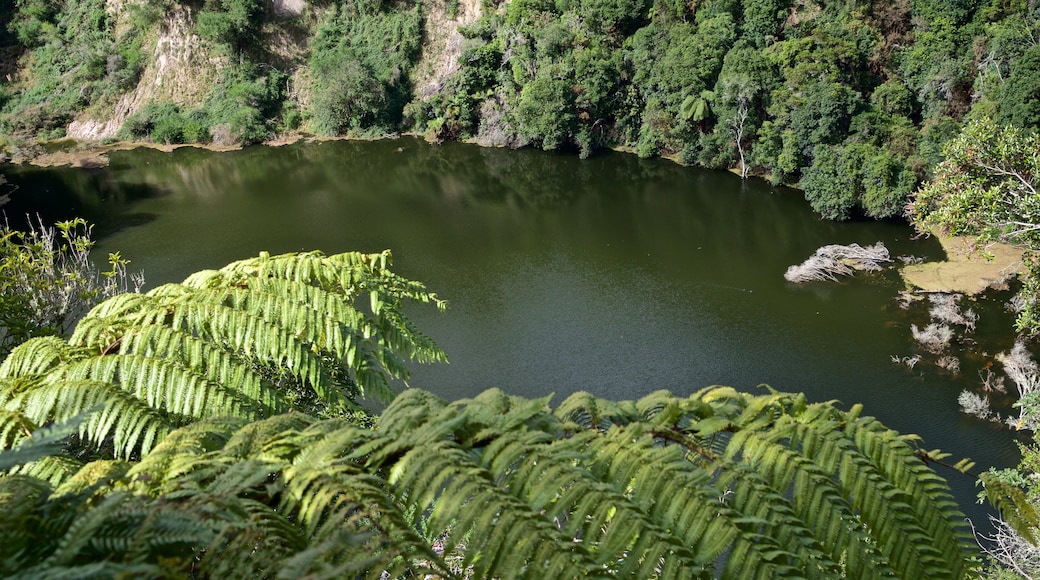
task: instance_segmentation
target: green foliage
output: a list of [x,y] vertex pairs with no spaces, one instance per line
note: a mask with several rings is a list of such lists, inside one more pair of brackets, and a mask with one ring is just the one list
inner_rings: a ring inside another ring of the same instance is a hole
[[44,43],[48,37],[56,33],[53,22],[56,13],[55,6],[46,0],[17,0],[15,18],[9,23],[8,27],[16,36],[19,42],[27,47],[34,47]]
[[981,3],[981,0],[912,0],[913,14],[931,23],[940,20],[945,20],[958,25],[962,25],[969,21]]
[[870,100],[871,104],[884,113],[890,115],[909,116],[913,110],[913,96],[903,81],[899,79],[890,79],[881,84],[871,93]]
[[418,5],[406,10],[392,10],[379,4],[346,2],[323,21],[311,45],[310,66],[315,76],[313,102],[309,110],[312,127],[319,133],[332,135],[350,131],[393,132],[401,124],[403,107],[410,98],[411,87],[409,74],[419,56],[423,17]]
[[[131,120],[127,133],[163,143],[207,141],[228,144],[262,141],[277,131],[301,129],[322,134],[381,135],[411,128],[438,140],[474,138],[485,144],[575,150],[584,158],[603,147],[630,148],[642,156],[676,155],[684,162],[716,167],[738,167],[780,183],[815,182],[833,168],[832,158],[814,159],[819,146],[876,148],[857,165],[867,174],[842,178],[857,185],[851,201],[840,202],[821,190],[808,196],[833,201],[831,215],[893,216],[914,181],[928,178],[942,158],[941,147],[966,120],[990,118],[1025,129],[1040,125],[1040,96],[1033,81],[1040,72],[1040,24],[1035,7],[1021,0],[903,0],[896,2],[753,0],[676,1],[672,0],[513,0],[460,30],[465,38],[453,75],[416,93],[414,75],[422,46],[426,8],[421,3],[332,0],[312,5],[309,19],[270,18],[261,0],[200,0],[193,5],[196,29],[229,64],[198,110],[158,102]],[[150,0],[130,8],[119,38],[102,0],[18,0],[4,14],[10,14],[8,42],[20,42],[29,51],[17,81],[0,85],[0,136],[59,137],[76,114],[91,107],[103,112],[134,84],[150,51],[141,40],[175,7],[170,0]],[[311,30],[307,53],[289,58],[265,45],[268,38],[297,38]],[[305,82],[290,92],[290,77]]]
[[812,165],[804,174],[801,184],[805,191],[807,200],[816,212],[826,219],[842,220],[850,218],[857,201],[856,191],[861,172],[862,159],[858,150],[851,148],[837,148],[820,145],[814,152]]
[[950,19],[938,18],[925,29],[915,32],[915,43],[901,52],[900,68],[907,86],[918,95],[918,99],[923,103],[923,113],[926,118],[952,114],[951,106],[959,99],[964,99],[971,84],[968,80],[971,64],[965,49],[968,40],[963,29],[959,28]]
[[888,151],[866,144],[851,144],[840,147],[818,146],[814,153],[812,165],[805,173],[801,183],[808,201],[819,214],[828,219],[842,220],[851,217],[857,208],[869,217],[879,219],[901,215],[910,195],[917,183],[916,175],[906,166],[904,161]]
[[275,70],[244,65],[227,69],[203,106],[186,111],[172,102],[150,103],[126,120],[121,130],[124,138],[150,140],[159,144],[204,143],[213,140],[225,145],[257,142],[268,138],[273,131],[272,120],[277,116],[283,94],[285,75]]
[[651,4],[650,0],[582,0],[580,1],[560,3],[564,5],[569,4],[575,8],[581,16],[584,24],[590,31],[611,36],[628,36],[644,23],[646,16]]
[[130,28],[117,38],[103,0],[66,1],[19,0],[14,18],[8,25],[23,45],[31,51],[25,73],[28,79],[0,108],[0,133],[60,135],[75,113],[95,104],[113,102],[118,95],[135,83],[143,62],[138,31]]
[[445,89],[434,95],[430,100],[411,103],[403,110],[416,130],[431,132],[436,139],[458,139],[476,134],[480,123],[479,106],[484,99],[490,96],[489,89],[494,86],[502,64],[503,51],[503,41],[495,37],[488,20],[482,20],[483,27],[471,29],[461,27],[460,32],[468,38],[459,61],[468,64],[448,79]]
[[226,46],[237,54],[251,42],[257,40],[264,10],[264,0],[205,0],[202,10],[198,13],[196,26],[200,36]]
[[522,137],[540,144],[544,150],[557,149],[571,141],[576,132],[576,119],[573,94],[569,87],[573,84],[564,71],[560,71],[560,67],[551,66],[540,69],[538,75],[521,89],[516,110],[516,117],[520,125],[519,132]]
[[[245,260],[140,294],[123,294],[98,305],[79,323],[71,339],[37,338],[20,345],[0,366],[0,541],[5,547],[0,574],[9,578],[114,576],[287,577],[383,576],[492,577],[616,576],[621,577],[964,577],[968,537],[946,482],[927,465],[945,457],[861,414],[772,390],[759,396],[713,386],[685,398],[658,391],[638,401],[612,402],[577,392],[552,409],[549,398],[528,400],[491,389],[474,399],[449,403],[421,390],[408,390],[394,399],[372,426],[342,415],[354,395],[389,394],[389,377],[407,377],[404,359],[443,360],[444,355],[401,312],[409,299],[444,305],[421,285],[392,274],[387,254],[294,254]],[[60,451],[55,444],[73,430],[77,432]],[[296,404],[302,391],[310,394],[310,406]]]
[[353,253],[326,256],[316,253],[260,257],[231,264],[221,270],[199,272],[180,284],[167,284],[144,294],[123,294],[99,304],[80,321],[68,343],[58,338],[35,338],[16,348],[0,367],[0,433],[31,432],[35,427],[67,419],[97,405],[104,407],[79,428],[82,442],[98,448],[111,448],[115,457],[126,458],[149,451],[170,430],[205,417],[228,416],[256,419],[295,408],[318,414],[339,414],[354,408],[358,395],[384,401],[392,397],[391,379],[407,379],[406,359],[428,362],[444,360],[443,351],[416,329],[401,311],[407,300],[444,304],[417,283],[400,278],[386,268],[391,258],[387,252],[369,255]]
[[[245,64],[227,69],[204,105],[205,117],[200,116],[195,126],[185,125],[185,131],[195,128],[203,135],[208,127],[214,139],[225,144],[258,142],[268,138],[273,130],[273,120],[278,115],[284,95],[286,75],[273,68]],[[189,123],[195,119],[188,115]]]
[[94,243],[90,237],[92,228],[81,219],[58,223],[55,227],[31,226],[25,232],[0,226],[0,357],[6,357],[12,348],[33,337],[65,334],[71,331],[76,319],[97,303],[126,290],[132,284],[138,288],[143,281],[139,275],[128,277],[125,268],[127,262],[115,254],[109,256],[109,271],[100,271],[89,258]]
[[[916,192],[907,214],[920,229],[935,229],[945,234],[975,236],[980,242],[1001,241],[1035,250],[1040,249],[1040,195],[1037,190],[1040,173],[1040,135],[1034,132],[1023,132],[1011,127],[1001,127],[989,120],[971,121],[956,138],[948,143],[944,151],[946,159],[936,170],[935,179]],[[1034,335],[1040,330],[1040,319],[1035,316],[1038,291],[1036,279],[1037,267],[1031,266],[1025,290],[1026,309],[1020,314],[1017,324],[1019,331]]]
[[[697,3],[657,2],[645,13],[626,3],[615,6],[616,13],[628,11],[630,25],[603,27],[600,4],[578,0],[556,1],[512,1],[502,14],[490,13],[465,31],[471,41],[459,62],[460,68],[439,93],[408,108],[416,127],[442,139],[475,137],[488,143],[561,149],[577,147],[583,157],[599,146],[619,145],[633,148],[640,155],[679,154],[682,160],[712,166],[745,165],[779,183],[818,180],[832,159],[815,160],[814,153],[820,145],[852,150],[867,144],[875,149],[861,155],[856,176],[842,178],[856,186],[850,200],[834,203],[831,215],[845,216],[856,210],[873,217],[897,216],[909,190],[941,161],[940,147],[964,115],[1001,114],[1021,125],[1032,123],[1032,67],[1024,55],[1038,38],[1033,19],[1024,3],[933,2],[891,3],[837,2],[794,3],[783,0],[718,1]],[[818,189],[816,199],[834,199]]]
[[878,219],[899,216],[903,214],[906,205],[917,184],[917,177],[906,165],[904,160],[882,149],[868,159],[863,167],[862,184],[863,195],[861,203],[867,216]]
[[125,137],[131,139],[149,139],[154,142],[162,144],[195,143],[210,141],[208,114],[202,108],[183,113],[179,107],[169,102],[162,103],[150,103],[137,113],[126,119],[122,128]]
[[301,414],[281,415],[253,423],[238,419],[209,419],[175,431],[138,463],[92,462],[57,487],[29,476],[0,476],[0,534],[9,555],[0,562],[3,575],[115,573],[274,576],[363,576],[429,574],[445,577],[558,577],[562,576],[673,577],[963,577],[967,537],[946,483],[921,460],[940,458],[917,448],[916,439],[890,431],[855,407],[850,412],[777,392],[754,396],[715,386],[683,399],[660,391],[638,401],[610,402],[579,392],[551,409],[547,399],[528,400],[491,390],[471,400],[448,403],[420,390],[407,390],[388,407],[371,430],[336,419],[320,421]]
[[973,121],[944,149],[946,160],[938,168],[935,180],[917,192],[910,212],[913,219],[923,227],[935,227],[953,235],[977,235],[983,242],[996,240],[1032,247],[1040,246],[1040,227],[1034,224],[1040,204],[1036,181],[1040,173],[1040,137],[1035,133],[1026,133],[1011,127],[1001,127],[991,121]]
[[996,121],[1024,128],[1040,129],[1040,86],[1036,81],[1040,76],[1040,46],[1033,46],[1024,52],[1022,56],[1010,64],[1010,75],[1001,88],[999,99],[1000,114]]
[[743,20],[741,25],[743,36],[752,42],[758,47],[764,47],[777,39],[783,21],[788,14],[791,0],[743,0]]

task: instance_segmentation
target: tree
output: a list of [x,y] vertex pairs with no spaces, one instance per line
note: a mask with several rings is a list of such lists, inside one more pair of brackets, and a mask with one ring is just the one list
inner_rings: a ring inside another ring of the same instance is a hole
[[815,211],[824,218],[834,220],[844,220],[850,218],[858,200],[858,187],[861,176],[861,166],[862,160],[854,148],[835,147],[820,145],[814,150],[813,163],[805,172],[800,184],[804,190],[806,199]]
[[376,120],[376,116],[385,106],[387,99],[385,89],[358,58],[346,57],[332,65],[315,66],[323,81],[315,87],[313,120],[314,128],[320,133],[326,135],[336,135],[348,130],[370,127]]
[[875,149],[863,165],[862,188],[863,194],[861,203],[867,216],[877,219],[887,218],[901,215],[910,195],[917,183],[916,175],[906,164],[904,160],[884,149]]
[[[945,234],[974,236],[980,244],[998,241],[1036,250],[1040,247],[1040,135],[1010,127],[1001,127],[987,119],[970,121],[958,136],[947,144],[944,150],[946,160],[937,167],[934,179],[916,192],[906,213],[920,230],[935,229]],[[1035,260],[1029,259],[1025,286],[1022,291],[1026,307],[1020,312],[1016,325],[1020,332],[1035,334],[1040,331],[1040,279],[1040,268]]]
[[1020,128],[1040,129],[1040,89],[1035,81],[1040,73],[1040,45],[1034,45],[1024,52],[1021,57],[1011,62],[1010,69],[1010,75],[999,91],[1000,115],[998,121],[1011,124]]
[[791,0],[743,0],[743,21],[741,25],[743,36],[760,48],[765,46],[776,40],[784,19],[788,15]]
[[326,13],[311,43],[309,63],[312,73],[310,87],[313,97],[307,108],[313,119],[314,130],[327,134],[338,134],[348,131],[392,132],[398,130],[404,106],[411,97],[411,83],[408,72],[419,59],[422,37],[422,13],[418,5],[393,9],[378,2],[348,2]]
[[715,89],[720,99],[728,102],[734,110],[727,120],[728,129],[732,131],[733,136],[739,155],[741,175],[742,179],[746,179],[749,171],[745,157],[745,131],[751,110],[753,100],[760,90],[759,86],[746,75],[738,75],[723,78]]
[[[909,89],[915,92],[920,103],[924,117],[935,118],[946,116],[957,116],[964,111],[957,111],[953,106],[959,101],[963,102],[968,100],[971,84],[969,76],[973,73],[970,59],[964,56],[971,53],[966,48],[970,36],[946,16],[937,16],[924,28],[915,32],[913,45],[901,51],[900,71]],[[945,3],[928,1],[941,7]]]
[[225,45],[236,54],[242,51],[258,38],[265,8],[262,0],[205,0],[203,9],[198,13],[197,28],[201,36],[215,42]]
[[746,147],[747,143],[756,138],[762,112],[766,107],[765,99],[768,94],[777,84],[777,73],[774,66],[757,50],[745,44],[739,44],[727,53],[713,93],[715,110],[719,123],[731,132],[738,152],[742,177],[746,179],[749,169]]
[[520,93],[515,111],[518,124],[518,131],[521,136],[538,144],[545,150],[556,149],[570,142],[576,133],[577,125],[577,117],[575,113],[574,94],[571,88],[573,84],[573,70],[566,66],[553,64],[541,68],[534,79],[523,87]]

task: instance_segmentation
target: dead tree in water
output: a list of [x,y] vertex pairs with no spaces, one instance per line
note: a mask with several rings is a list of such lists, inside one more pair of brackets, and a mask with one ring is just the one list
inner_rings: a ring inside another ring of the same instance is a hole
[[848,276],[859,270],[876,271],[882,268],[881,264],[891,262],[889,250],[879,241],[875,245],[863,247],[857,244],[843,245],[828,245],[820,248],[802,264],[789,267],[784,276],[787,281],[799,283],[822,280],[836,280],[841,276]]

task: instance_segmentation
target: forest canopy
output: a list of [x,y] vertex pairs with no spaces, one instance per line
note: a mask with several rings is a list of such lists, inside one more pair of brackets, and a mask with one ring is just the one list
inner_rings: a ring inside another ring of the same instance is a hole
[[[362,2],[354,0],[313,1],[293,16],[254,0],[194,0],[182,6],[166,0],[150,0],[121,12],[108,11],[103,2],[19,0],[2,9],[0,41],[10,81],[0,74],[0,146],[13,154],[31,139],[61,137],[74,119],[102,115],[127,94],[134,94],[152,59],[156,33],[186,26],[218,65],[208,77],[214,81],[192,100],[159,94],[122,121],[121,137],[162,142],[257,142],[297,129],[325,135],[382,135],[411,130],[435,139],[472,139],[485,144],[572,150],[585,157],[604,147],[630,149],[642,156],[668,155],[684,163],[764,176],[774,183],[800,184],[814,210],[829,219],[900,217],[911,192],[932,177],[946,144],[968,120],[987,118],[1027,131],[1040,127],[1040,7],[1025,0],[898,0],[891,2],[795,0],[523,0],[483,2],[477,19],[459,28],[458,51],[432,89],[419,86],[424,54],[445,41],[442,20],[459,17],[460,2]],[[299,39],[296,50],[278,49],[287,37]]]

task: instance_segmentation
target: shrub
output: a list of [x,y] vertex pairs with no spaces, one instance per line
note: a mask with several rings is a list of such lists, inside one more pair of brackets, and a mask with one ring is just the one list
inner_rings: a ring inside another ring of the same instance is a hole
[[[212,132],[214,141],[222,141],[226,144],[237,143],[251,143],[264,140],[271,135],[272,129],[270,125],[278,113],[283,99],[286,75],[273,68],[245,64],[227,69],[204,106],[207,113],[207,123],[214,128]],[[219,140],[217,135],[216,126],[224,126]]]
[[341,9],[333,11],[321,25],[311,45],[310,67],[316,80],[312,86],[313,100],[309,112],[314,128],[318,133],[337,134],[347,131],[393,132],[402,124],[404,106],[410,100],[411,90],[408,74],[419,57],[422,37],[422,14],[418,6],[405,10],[391,10],[387,7],[362,3],[347,3]]
[[185,116],[177,105],[168,101],[157,103],[153,102],[148,104],[136,114],[130,117],[125,121],[121,131],[125,137],[132,139],[149,139],[154,142],[162,144],[174,144],[199,141],[204,139],[197,139],[204,134],[204,123],[205,113],[196,110],[189,116]]
[[0,130],[42,138],[53,137],[70,122],[78,112],[100,103],[113,102],[118,94],[135,82],[143,64],[140,48],[140,30],[132,27],[117,37],[104,0],[84,0],[80,2],[52,2],[41,0],[20,0],[14,12],[10,27],[30,53],[30,58],[24,58],[26,83],[19,92],[10,94],[0,111]]
[[92,229],[81,218],[50,226],[30,223],[24,231],[15,230],[6,225],[0,227],[0,359],[15,346],[33,337],[68,333],[77,319],[96,303],[131,288],[138,289],[143,283],[142,274],[128,275],[125,267],[127,263],[116,254],[109,255],[110,270],[101,271],[89,257],[94,243],[90,238]]

